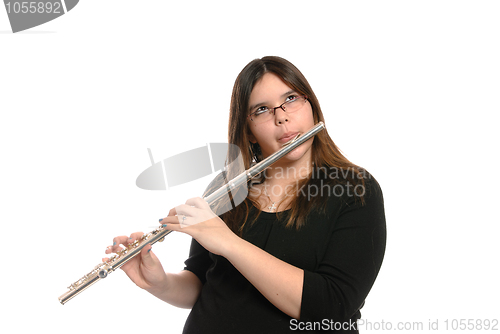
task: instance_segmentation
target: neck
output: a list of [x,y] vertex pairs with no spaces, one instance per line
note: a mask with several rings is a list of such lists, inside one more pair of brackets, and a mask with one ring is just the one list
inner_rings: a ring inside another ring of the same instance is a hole
[[274,166],[274,165],[266,169],[266,177],[265,182],[255,189],[256,191],[255,195],[259,200],[262,210],[269,212],[276,212],[279,204],[279,210],[281,211],[287,208],[293,199],[295,193],[295,189],[299,180],[307,177],[311,168],[306,166],[300,166],[302,167],[288,165],[284,166]]
[[250,196],[254,197],[259,203],[262,211],[276,212],[278,203],[280,212],[287,208],[292,200],[295,193],[294,189],[298,181],[307,177],[312,170],[313,166],[311,157],[306,155],[300,159],[291,161],[283,159],[276,162],[265,170],[266,179],[264,183],[252,188]]

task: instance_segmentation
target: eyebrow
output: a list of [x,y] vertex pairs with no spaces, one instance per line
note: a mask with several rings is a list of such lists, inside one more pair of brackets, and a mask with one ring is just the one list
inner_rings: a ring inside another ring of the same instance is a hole
[[[249,109],[249,111],[252,111],[259,107],[263,106],[267,104],[266,102],[262,102],[251,106]],[[282,99],[293,93],[298,93],[295,90],[291,89],[280,96],[281,100]]]

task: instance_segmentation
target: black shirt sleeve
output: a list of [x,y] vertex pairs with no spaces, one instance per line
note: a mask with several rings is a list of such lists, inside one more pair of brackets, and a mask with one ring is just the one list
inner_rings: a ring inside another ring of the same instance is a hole
[[341,322],[352,318],[362,306],[373,284],[381,266],[385,250],[386,238],[386,229],[383,198],[382,191],[375,179],[371,178],[366,181],[365,203],[363,205],[353,197],[347,199],[336,217],[333,217],[335,226],[333,230],[325,253],[316,270],[312,271],[305,270],[300,321],[320,321],[325,318]]
[[204,285],[206,281],[206,273],[207,271],[213,263],[209,255],[209,252],[202,246],[193,238],[191,243],[189,257],[185,262],[185,266],[184,270],[188,270],[194,273],[200,280]]

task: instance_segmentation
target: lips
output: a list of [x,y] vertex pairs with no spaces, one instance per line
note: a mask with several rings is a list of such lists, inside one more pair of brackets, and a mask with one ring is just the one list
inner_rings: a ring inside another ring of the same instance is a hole
[[282,143],[282,144],[287,142],[291,140],[296,137],[299,133],[300,132],[288,132],[282,135],[278,140],[278,142]]

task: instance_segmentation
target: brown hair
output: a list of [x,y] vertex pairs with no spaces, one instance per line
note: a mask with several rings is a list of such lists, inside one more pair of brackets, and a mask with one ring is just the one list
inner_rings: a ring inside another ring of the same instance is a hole
[[[324,119],[319,103],[312,89],[303,74],[290,62],[282,58],[274,56],[269,56],[259,59],[255,59],[245,66],[236,79],[232,92],[228,130],[228,142],[239,147],[246,170],[250,167],[253,159],[257,162],[263,159],[258,144],[251,144],[248,135],[250,130],[247,121],[249,99],[253,88],[265,73],[273,73],[280,77],[284,82],[298,93],[306,96],[311,105],[315,124]],[[324,211],[327,201],[327,197],[317,196],[313,197],[300,195],[299,189],[318,182],[326,178],[333,167],[338,171],[343,171],[340,178],[331,178],[327,180],[331,184],[345,184],[348,180],[351,186],[364,185],[363,170],[349,161],[341,152],[330,137],[325,129],[315,136],[312,146],[312,158],[314,165],[318,172],[314,175],[300,181],[297,188],[297,196],[292,200],[291,208],[288,212],[287,226],[299,228],[306,223],[307,216],[312,210],[319,209]],[[248,219],[251,205],[259,207],[255,201],[248,197],[239,206],[223,215],[223,219],[234,232],[241,233],[243,227]],[[364,190],[358,197],[363,201]],[[254,221],[260,212],[258,209]]]

